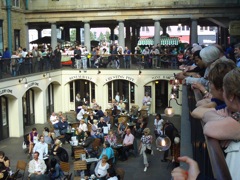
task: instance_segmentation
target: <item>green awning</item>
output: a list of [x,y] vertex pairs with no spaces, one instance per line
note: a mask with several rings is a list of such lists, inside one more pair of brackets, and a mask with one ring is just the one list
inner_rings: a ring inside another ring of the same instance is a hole
[[161,38],[161,45],[178,45],[179,43],[179,38],[175,37],[176,38],[165,37],[167,38]]
[[[179,38],[175,37],[176,38],[165,37],[160,39],[161,45],[178,45],[179,43]],[[152,38],[147,38],[145,39],[141,39],[138,41],[138,45],[154,45],[154,42]]]
[[154,42],[152,38],[148,38],[150,39],[141,39],[138,41],[138,45],[154,45]]

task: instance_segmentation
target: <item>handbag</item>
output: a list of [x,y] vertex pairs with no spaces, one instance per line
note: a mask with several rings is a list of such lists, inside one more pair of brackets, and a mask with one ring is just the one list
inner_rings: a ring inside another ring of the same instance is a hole
[[147,154],[151,154],[152,152],[152,150],[147,148],[146,147],[145,153]]
[[27,146],[25,142],[23,142],[22,146],[23,150],[27,149]]

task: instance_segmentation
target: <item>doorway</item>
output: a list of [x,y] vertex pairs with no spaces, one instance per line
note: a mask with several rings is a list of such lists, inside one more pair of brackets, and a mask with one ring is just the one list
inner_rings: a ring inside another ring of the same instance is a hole
[[161,114],[163,114],[165,109],[168,105],[168,81],[166,80],[156,80],[155,83],[155,112]]
[[29,89],[23,96],[22,98],[23,116],[24,127],[27,126],[29,126],[35,124],[35,116],[34,99],[34,91],[33,89]]
[[0,96],[0,141],[4,139],[9,138],[9,126],[8,109],[8,98],[5,96]]

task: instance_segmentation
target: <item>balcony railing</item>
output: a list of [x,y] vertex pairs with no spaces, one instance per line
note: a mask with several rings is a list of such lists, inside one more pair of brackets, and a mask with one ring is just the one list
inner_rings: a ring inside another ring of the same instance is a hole
[[[231,179],[231,176],[228,169],[222,149],[218,140],[208,137],[203,135],[203,126],[202,122],[198,119],[194,119],[190,114],[189,118],[191,125],[191,139],[193,150],[193,159],[194,159],[198,162],[200,170],[202,173],[211,178],[213,178],[219,180]],[[196,101],[202,99],[202,95],[201,95],[200,91],[196,90],[193,91],[189,86],[187,89],[189,111],[191,112],[196,106]]]
[[[124,55],[125,56],[111,55],[102,56],[95,58],[87,58],[87,69],[119,69],[124,70],[143,69],[157,69],[161,70],[166,69],[178,69],[177,57],[173,55],[165,55],[145,56],[141,54],[136,55]],[[62,55],[61,62],[54,58],[44,57],[38,60],[31,57],[26,58],[22,58],[0,59],[0,79],[18,76],[35,73],[54,70],[57,69],[62,69],[62,68],[71,70],[76,68],[76,62],[72,56],[68,55]],[[128,62],[125,61],[127,56],[130,58]],[[117,58],[119,61],[119,68],[117,66]],[[84,67],[81,61],[81,66],[80,70]]]

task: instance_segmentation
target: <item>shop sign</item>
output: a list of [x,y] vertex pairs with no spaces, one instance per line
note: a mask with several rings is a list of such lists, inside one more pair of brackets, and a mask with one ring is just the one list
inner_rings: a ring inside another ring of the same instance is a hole
[[173,75],[157,75],[159,76],[154,76],[153,75],[152,80],[165,79],[169,80],[170,79],[174,77]]
[[10,89],[3,89],[1,90],[0,91],[0,95],[5,94],[12,94],[12,90]]
[[115,80],[122,79],[132,82],[136,81],[135,80],[133,77],[122,75],[115,75],[113,76],[108,77],[104,80],[107,82]]
[[83,75],[77,75],[69,77],[70,82],[71,81],[75,79],[85,79],[91,81],[93,81],[93,78],[89,76]]

